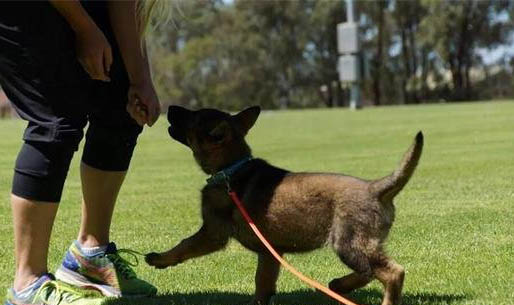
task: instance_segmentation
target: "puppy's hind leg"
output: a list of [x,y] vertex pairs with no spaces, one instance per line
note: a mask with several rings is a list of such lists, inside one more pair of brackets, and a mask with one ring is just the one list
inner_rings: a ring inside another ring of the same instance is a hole
[[361,288],[367,285],[371,280],[369,277],[360,274],[355,272],[347,275],[343,277],[332,280],[329,284],[329,288],[334,291],[341,294],[346,294],[356,289]]
[[377,279],[384,285],[385,291],[384,297],[381,305],[401,305],[401,294],[403,286],[405,272],[403,267],[395,262],[394,260],[382,254],[378,258],[375,263],[374,261],[373,271]]
[[342,262],[354,271],[354,272],[343,277],[332,280],[329,284],[329,288],[334,291],[341,294],[345,294],[362,287],[366,286],[373,278],[372,270],[368,259],[363,252],[349,247],[341,251],[338,251],[338,255]]
[[280,270],[280,264],[271,254],[267,253],[259,253],[258,258],[258,264],[255,279],[256,290],[254,299],[251,304],[256,305],[267,305],[272,297],[276,292],[276,283]]
[[354,271],[354,272],[343,277],[332,280],[329,284],[330,289],[338,293],[345,294],[362,287],[368,284],[373,278],[373,271],[368,257],[365,252],[359,249],[356,235],[353,229],[349,226],[343,226],[340,230],[336,231],[333,239],[332,246],[342,262]]

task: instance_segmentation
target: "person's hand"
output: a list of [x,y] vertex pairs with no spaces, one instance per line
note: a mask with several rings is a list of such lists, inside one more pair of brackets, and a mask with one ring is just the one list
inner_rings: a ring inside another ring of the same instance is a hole
[[156,122],[160,114],[160,104],[154,88],[151,82],[145,82],[140,85],[131,85],[128,92],[128,96],[127,111],[131,116],[140,126],[144,126],[144,124],[151,126]]
[[86,28],[76,32],[76,45],[77,57],[82,66],[92,79],[106,81],[110,81],[109,73],[112,62],[112,51],[109,43],[102,32],[95,24],[92,24]]

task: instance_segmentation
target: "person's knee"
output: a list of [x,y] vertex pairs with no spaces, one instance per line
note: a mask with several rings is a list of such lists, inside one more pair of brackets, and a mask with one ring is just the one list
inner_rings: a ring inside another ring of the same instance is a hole
[[39,201],[52,202],[59,202],[61,198],[63,186],[65,181],[71,160],[76,149],[74,146],[62,143],[44,142],[34,142],[26,141],[23,145],[19,153],[16,161],[15,170],[13,181],[12,193],[23,198]]
[[87,132],[82,161],[86,164],[97,169],[108,171],[125,171],[128,169],[137,140],[142,128],[136,125],[131,125],[126,128],[121,129],[101,128],[103,127],[90,126]]

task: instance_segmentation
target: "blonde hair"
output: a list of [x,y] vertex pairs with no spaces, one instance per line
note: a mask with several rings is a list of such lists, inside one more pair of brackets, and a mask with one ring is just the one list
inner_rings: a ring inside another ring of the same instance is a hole
[[152,28],[160,24],[168,22],[171,18],[171,6],[172,0],[137,0],[136,3],[136,15],[138,23],[139,29],[139,34],[141,39],[143,39],[146,33]]

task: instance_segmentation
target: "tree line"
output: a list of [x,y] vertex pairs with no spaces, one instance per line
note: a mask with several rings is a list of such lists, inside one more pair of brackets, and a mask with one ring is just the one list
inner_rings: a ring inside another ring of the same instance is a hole
[[[325,0],[263,1],[240,1],[205,0],[173,2],[173,18],[171,23],[157,28],[149,39],[155,84],[163,102],[199,107],[216,107],[226,109],[238,109],[256,103],[267,109],[331,106],[344,106],[348,104],[348,89],[338,81],[337,63],[338,59],[336,29],[337,24],[346,21],[345,2]],[[411,0],[407,1],[382,0],[378,1],[356,1],[355,8],[360,27],[364,78],[361,83],[364,102],[375,105],[472,100],[514,96],[512,71],[514,64],[512,57],[502,56],[492,62],[487,58],[502,45],[507,52],[512,43],[514,6],[513,0]]]

